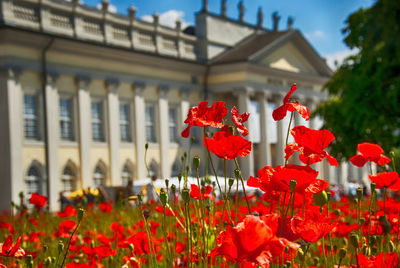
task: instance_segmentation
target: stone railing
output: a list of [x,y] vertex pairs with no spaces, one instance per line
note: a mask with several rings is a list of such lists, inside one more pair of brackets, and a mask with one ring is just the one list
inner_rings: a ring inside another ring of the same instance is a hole
[[196,49],[197,37],[183,33],[181,28],[181,24],[178,20],[175,28],[166,27],[159,24],[158,16],[154,14],[152,23],[147,22],[136,18],[136,12],[134,8],[130,8],[128,16],[108,12],[110,2],[103,0],[101,9],[94,8],[80,4],[78,0],[73,0],[69,2],[62,0],[0,0],[0,23],[20,28],[33,30],[56,35],[94,42],[97,42],[112,46],[144,51],[180,58],[192,60],[196,60]]

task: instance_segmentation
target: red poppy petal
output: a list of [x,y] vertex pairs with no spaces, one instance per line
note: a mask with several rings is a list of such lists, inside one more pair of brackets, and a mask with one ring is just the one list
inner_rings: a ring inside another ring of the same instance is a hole
[[290,91],[287,93],[283,100],[284,105],[285,104],[289,102],[291,96],[297,89],[296,83],[294,83],[291,87]]
[[309,119],[309,109],[305,106],[301,104],[297,103],[287,103],[286,105],[286,109],[291,112],[297,111],[307,122]]
[[272,114],[273,118],[275,121],[279,121],[283,119],[285,117],[287,113],[286,104],[283,105],[275,109]]
[[365,157],[368,158],[374,158],[378,157],[384,152],[381,146],[377,145],[378,144],[366,143],[360,143],[362,144],[358,144],[357,148],[360,153]]
[[380,155],[380,157],[377,161],[373,161],[378,165],[386,165],[390,163],[391,162],[390,158],[387,157],[383,155]]
[[331,166],[339,166],[339,164],[337,160],[328,153],[326,153],[326,156],[328,161]]
[[362,155],[359,154],[354,156],[349,159],[352,164],[358,167],[363,167],[367,161],[367,159]]

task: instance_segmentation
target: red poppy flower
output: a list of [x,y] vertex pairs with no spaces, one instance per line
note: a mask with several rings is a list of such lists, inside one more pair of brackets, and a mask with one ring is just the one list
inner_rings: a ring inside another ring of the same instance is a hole
[[316,218],[315,220],[311,218],[307,218],[306,220],[296,217],[292,222],[291,220],[293,230],[300,236],[300,238],[307,242],[314,243],[329,233],[336,225],[336,223],[331,223],[326,220],[320,218]]
[[244,136],[247,136],[249,132],[248,129],[242,124],[248,120],[250,114],[246,112],[239,115],[238,112],[237,108],[234,106],[231,111],[232,115],[232,120],[234,123],[239,133],[240,133]]
[[396,191],[400,190],[400,178],[397,172],[380,172],[382,173],[377,173],[375,177],[374,175],[369,175],[369,179],[376,184],[376,188],[379,189],[387,188],[391,190]]
[[217,245],[212,251],[210,255],[215,256],[219,255],[224,256],[229,260],[239,263],[246,261],[252,262],[264,267],[268,267],[269,263],[276,257],[280,256],[285,247],[288,246],[293,249],[298,249],[299,245],[291,242],[284,238],[277,237],[275,234],[277,223],[277,218],[263,217],[259,217],[251,215],[247,215],[242,222],[235,227],[228,226],[227,230],[220,233],[216,239]]
[[397,253],[395,252],[382,253],[384,252],[380,253],[376,256],[376,257],[372,255],[368,258],[362,253],[357,254],[358,263],[360,267],[379,268],[383,267],[388,268],[394,268],[398,267],[399,263],[399,258]]
[[274,120],[277,121],[281,120],[286,116],[287,112],[287,111],[292,112],[297,111],[305,120],[309,120],[309,110],[307,107],[300,104],[296,102],[290,102],[290,98],[293,93],[297,90],[296,84],[294,83],[291,88],[290,90],[284,98],[283,101],[283,105],[274,110],[272,115]]
[[287,145],[285,149],[286,156],[285,157],[287,160],[294,152],[299,151],[300,153],[299,158],[304,164],[310,165],[321,161],[326,157],[330,165],[334,166],[338,166],[339,164],[336,159],[331,156],[328,152],[324,151],[327,146],[335,139],[334,135],[328,130],[315,130],[308,128],[304,126],[297,126],[292,129],[291,133],[295,141],[295,143]]
[[200,200],[201,199],[206,199],[211,198],[212,200],[213,196],[211,194],[212,190],[212,186],[208,185],[204,187],[206,188],[202,188],[202,192],[201,196],[203,197],[200,197],[200,193],[197,185],[195,184],[191,184],[191,188],[190,195],[192,198]]
[[205,127],[209,126],[217,128],[223,128],[222,119],[227,115],[228,111],[225,106],[225,102],[216,102],[210,107],[208,107],[208,101],[204,101],[200,102],[198,106],[190,108],[187,117],[187,119],[183,122],[188,124],[187,128],[182,131],[181,135],[186,138],[190,135],[190,127],[195,126]]
[[112,210],[112,208],[110,204],[106,202],[102,202],[101,204],[100,202],[99,208],[102,212],[106,213],[110,213]]
[[297,181],[295,192],[300,194],[311,193],[318,193],[324,190],[329,186],[328,182],[318,179],[317,180],[318,172],[314,170],[308,166],[290,165],[285,166],[269,167],[265,167],[257,172],[258,178],[250,177],[247,183],[248,186],[255,187],[259,188],[267,193],[274,191],[281,192],[279,191],[290,192],[290,181],[293,179]]
[[36,193],[32,193],[31,198],[30,197],[29,202],[35,206],[38,210],[41,210],[48,202],[48,200],[46,196],[43,196]]
[[76,227],[76,225],[75,221],[71,220],[64,220],[59,224],[58,231],[56,235],[56,236],[60,237],[68,237],[70,236],[70,232]]
[[237,157],[245,157],[250,153],[251,149],[251,142],[245,139],[240,136],[231,134],[230,132],[224,131],[216,132],[212,138],[204,138],[204,146],[209,148],[209,150],[219,157],[229,160],[229,159],[233,159]]
[[21,242],[22,237],[18,237],[17,241],[13,246],[13,239],[11,235],[9,235],[5,241],[4,243],[0,243],[0,256],[9,257],[17,257],[17,258],[25,256],[25,251],[21,248],[19,247]]
[[387,157],[383,155],[383,149],[379,145],[370,143],[362,143],[357,145],[357,148],[360,154],[358,154],[354,156],[349,159],[355,166],[362,167],[364,166],[366,162],[371,161],[377,164],[378,165],[384,165],[389,164],[391,160]]
[[63,212],[58,212],[57,215],[62,218],[73,216],[76,216],[77,215],[77,211],[73,206],[69,205],[67,205],[64,210]]

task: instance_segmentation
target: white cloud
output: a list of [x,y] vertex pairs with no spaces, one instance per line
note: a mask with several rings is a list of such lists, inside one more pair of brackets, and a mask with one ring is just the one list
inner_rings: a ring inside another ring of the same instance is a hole
[[[108,7],[108,11],[111,13],[117,13],[117,9],[116,6],[110,3]],[[102,4],[100,3],[98,3],[97,6],[98,9],[102,9]]]
[[314,41],[322,39],[325,37],[325,33],[323,31],[319,30],[315,30],[315,31],[308,33],[305,34],[305,35],[309,40]]
[[[182,28],[185,28],[189,24],[183,20],[184,15],[184,11],[174,10],[172,9],[160,14],[159,17],[159,21],[161,25],[167,26],[173,28],[177,27],[176,26],[176,21],[179,20],[182,22]],[[153,16],[151,15],[145,15],[141,17],[142,20],[150,22],[153,22]]]
[[332,69],[335,70],[338,68],[335,65],[335,60],[338,64],[339,67],[342,64],[343,60],[349,56],[356,54],[358,51],[358,49],[351,49],[353,50],[347,49],[349,50],[344,50],[335,52],[324,56],[326,58],[328,66]]

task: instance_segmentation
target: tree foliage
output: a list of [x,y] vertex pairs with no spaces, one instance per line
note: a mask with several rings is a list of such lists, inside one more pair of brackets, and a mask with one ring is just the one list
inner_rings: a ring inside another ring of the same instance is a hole
[[349,16],[346,22],[346,27],[342,30],[345,35],[344,41],[348,47],[358,49],[358,53],[347,58],[324,87],[332,97],[317,109],[317,113],[325,119],[324,127],[332,131],[336,137],[336,142],[331,146],[332,154],[339,158],[348,158],[355,153],[357,143],[368,141],[379,144],[387,151],[400,147],[400,15],[400,0],[378,0],[369,9],[360,9]]

